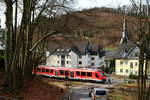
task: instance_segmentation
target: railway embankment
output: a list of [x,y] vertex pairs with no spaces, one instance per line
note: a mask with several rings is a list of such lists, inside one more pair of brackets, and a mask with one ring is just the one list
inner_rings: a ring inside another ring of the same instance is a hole
[[46,82],[40,77],[36,77],[36,78],[32,80],[30,79],[25,81],[24,89],[18,93],[16,94],[12,94],[6,93],[3,87],[5,77],[4,79],[4,73],[0,72],[0,100],[61,100],[64,95],[65,92],[66,94],[67,89],[65,88],[63,88],[54,84],[49,84]]

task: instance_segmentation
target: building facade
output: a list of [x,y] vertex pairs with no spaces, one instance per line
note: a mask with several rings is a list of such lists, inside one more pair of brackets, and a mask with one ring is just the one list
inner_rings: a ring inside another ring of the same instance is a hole
[[60,67],[91,67],[95,68],[100,67],[104,65],[105,65],[104,56],[104,50],[102,48],[98,47],[96,51],[91,49],[93,48],[92,47],[90,43],[88,42],[86,46],[83,51],[80,50],[76,47],[72,47],[68,49],[57,49],[57,51],[53,52],[53,53],[49,51],[46,52],[46,65]]
[[117,59],[115,60],[116,66],[116,75],[129,76],[131,73],[135,75],[138,75],[139,61],[138,59],[132,60],[134,59]]
[[[131,74],[138,75],[139,65],[139,58],[140,50],[138,46],[133,42],[128,39],[128,32],[126,22],[126,20],[124,20],[123,30],[121,39],[120,44],[118,50],[116,50],[115,57],[115,73],[116,75],[129,76]],[[149,74],[150,70],[150,69],[147,70]],[[145,68],[145,63],[143,67]],[[150,68],[149,66],[148,68]]]

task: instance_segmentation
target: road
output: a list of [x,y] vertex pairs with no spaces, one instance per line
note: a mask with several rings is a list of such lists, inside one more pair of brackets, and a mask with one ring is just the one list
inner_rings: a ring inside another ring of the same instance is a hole
[[108,88],[114,86],[112,85],[110,86],[106,84],[102,84],[90,83],[85,83],[84,85],[72,87],[70,93],[70,99],[64,99],[67,100],[91,100],[91,98],[89,96],[89,88],[91,87],[104,88],[102,89]]
[[71,100],[91,100],[91,99],[88,95],[89,90],[84,88],[80,88],[82,89],[73,89],[75,90],[71,93],[73,93],[71,97]]
[[113,79],[112,84],[111,85],[105,84],[91,83],[84,83],[84,85],[76,86],[74,86],[70,88],[70,92],[66,94],[70,97],[66,99],[63,100],[91,100],[91,99],[88,95],[90,86],[91,87],[95,87],[99,88],[106,89],[113,87],[115,85],[120,84],[118,83],[122,83],[125,81],[121,79]]

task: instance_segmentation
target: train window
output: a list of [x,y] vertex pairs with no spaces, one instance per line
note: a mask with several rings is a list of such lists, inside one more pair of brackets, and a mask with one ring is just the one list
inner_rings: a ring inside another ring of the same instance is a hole
[[40,68],[37,68],[37,71],[40,72]]
[[52,70],[51,68],[50,73],[53,73],[53,69]]
[[46,72],[49,73],[49,69],[46,69]]
[[76,73],[77,76],[80,76],[80,72],[78,70]]
[[95,74],[96,78],[100,78],[99,77],[97,73]]
[[81,76],[86,76],[86,72],[81,72]]
[[65,75],[69,75],[69,71],[65,71]]
[[87,76],[90,77],[92,76],[92,73],[91,72],[87,72]]
[[60,70],[60,75],[64,75],[64,71],[62,70]]
[[42,68],[42,72],[45,72],[45,70],[46,69]]

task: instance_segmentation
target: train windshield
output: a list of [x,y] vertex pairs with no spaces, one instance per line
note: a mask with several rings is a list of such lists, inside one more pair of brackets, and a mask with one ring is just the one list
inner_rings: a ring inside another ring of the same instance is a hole
[[100,71],[101,76],[104,77],[105,76],[104,72]]

